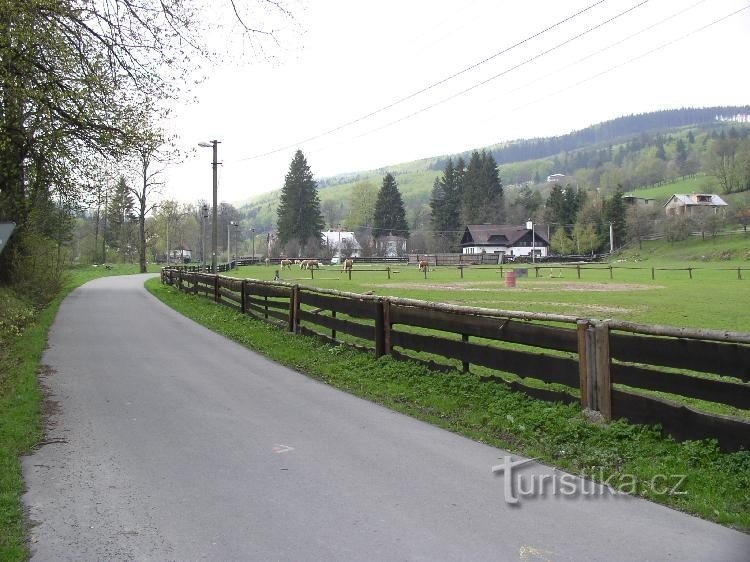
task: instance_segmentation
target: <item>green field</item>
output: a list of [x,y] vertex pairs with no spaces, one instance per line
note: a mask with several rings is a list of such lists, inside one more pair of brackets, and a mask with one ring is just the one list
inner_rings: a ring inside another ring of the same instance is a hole
[[[312,274],[295,266],[290,270],[260,265],[241,267],[227,274],[235,277],[271,280],[278,269],[282,280],[303,285],[363,293],[370,291],[377,295],[388,295],[498,309],[554,313],[597,319],[609,318],[644,323],[750,332],[750,236],[721,237],[720,242],[693,240],[671,245],[659,241],[644,250],[640,258],[625,255],[622,262],[612,262],[612,280],[606,264],[585,266],[579,279],[574,266],[560,266],[540,270],[540,277],[535,277],[534,267],[528,267],[528,277],[519,277],[516,288],[506,288],[499,266],[465,268],[463,280],[456,266],[440,266],[429,271],[426,278],[415,266],[393,265],[389,281],[383,265],[355,264],[351,282],[340,266],[325,266]],[[749,268],[741,273],[742,279],[738,279],[737,267]],[[661,268],[684,268],[680,270],[660,271]],[[651,279],[651,267],[656,268],[655,279]],[[687,267],[695,268],[690,279]],[[731,259],[708,261],[723,256]]]

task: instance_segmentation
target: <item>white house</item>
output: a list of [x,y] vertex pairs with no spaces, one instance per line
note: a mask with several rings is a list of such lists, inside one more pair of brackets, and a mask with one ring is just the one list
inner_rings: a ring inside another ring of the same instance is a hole
[[547,176],[547,182],[554,183],[562,181],[566,176],[563,174],[559,173],[555,173]]
[[322,232],[322,244],[334,250],[333,260],[337,262],[343,257],[361,257],[361,246],[357,240],[353,232],[334,230]]
[[533,230],[534,235],[532,240],[532,229],[528,229],[524,226],[508,225],[467,225],[461,241],[462,250],[463,254],[473,254],[490,253],[501,254],[508,257],[531,256],[533,252],[536,257],[546,257],[549,253],[549,242],[545,235],[541,233],[538,227]]
[[718,213],[720,209],[723,213],[728,204],[722,198],[714,194],[702,194],[694,193],[692,194],[674,194],[664,205],[665,211],[667,216],[683,215],[692,216],[695,214],[703,212],[711,212]]
[[180,246],[169,250],[169,256],[170,260],[187,262],[191,261],[192,257],[192,251],[188,248],[184,246]]

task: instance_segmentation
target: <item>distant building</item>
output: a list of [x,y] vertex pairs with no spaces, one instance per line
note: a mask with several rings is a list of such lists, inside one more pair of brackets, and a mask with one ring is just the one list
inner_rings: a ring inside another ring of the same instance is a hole
[[692,216],[698,213],[712,212],[716,213],[721,212],[723,213],[728,205],[722,198],[715,194],[704,194],[694,193],[692,194],[674,194],[664,205],[665,211],[667,216],[674,216],[681,215]]
[[534,229],[534,236],[532,241],[532,229],[528,229],[524,226],[508,225],[467,225],[461,241],[462,253],[469,254],[494,253],[509,257],[532,256],[532,249],[536,257],[546,257],[549,253],[550,244],[545,235],[540,232],[541,228]]
[[353,232],[336,230],[322,232],[322,243],[329,248],[333,250],[333,261],[339,262],[342,257],[360,257],[362,249]]
[[621,199],[626,206],[642,208],[654,208],[656,200],[654,199],[637,197],[633,195],[623,195]]
[[547,178],[547,182],[554,183],[558,183],[560,182],[566,177],[565,174],[557,173],[546,176],[548,177]]
[[405,255],[407,248],[407,238],[399,236],[389,235],[379,237],[375,240],[377,253],[385,257],[393,258]]
[[190,262],[192,258],[192,253],[191,249],[184,246],[180,246],[169,250],[169,259],[175,261]]

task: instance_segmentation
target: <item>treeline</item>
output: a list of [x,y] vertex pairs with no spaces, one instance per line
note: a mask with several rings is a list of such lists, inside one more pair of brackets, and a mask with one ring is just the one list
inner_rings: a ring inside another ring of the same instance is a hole
[[[570,152],[595,144],[614,143],[627,137],[658,130],[665,130],[711,123],[738,115],[750,115],[750,106],[716,106],[703,108],[686,108],[651,112],[620,117],[560,136],[516,141],[491,150],[492,156],[499,165],[554,156],[564,152]],[[433,169],[440,170],[445,166],[445,159],[440,159],[433,164]]]

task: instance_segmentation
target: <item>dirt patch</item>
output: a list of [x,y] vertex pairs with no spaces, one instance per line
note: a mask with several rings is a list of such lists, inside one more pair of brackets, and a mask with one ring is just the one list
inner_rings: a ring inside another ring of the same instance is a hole
[[47,379],[56,373],[55,369],[45,364],[41,364],[39,370],[39,383],[43,396],[41,411],[45,422],[45,426],[48,430],[53,428],[55,424],[52,418],[60,413],[60,406],[59,401],[53,399],[51,391],[49,387],[46,383]]
[[[664,286],[653,284],[621,283],[562,282],[550,282],[520,281],[516,288],[508,289],[515,292],[548,291],[579,292],[618,292],[663,289]],[[409,290],[413,289],[447,291],[494,291],[506,289],[504,282],[484,281],[479,282],[431,283],[423,283],[417,282],[388,284],[388,288],[405,289]],[[367,287],[382,288],[382,285],[368,283]]]

